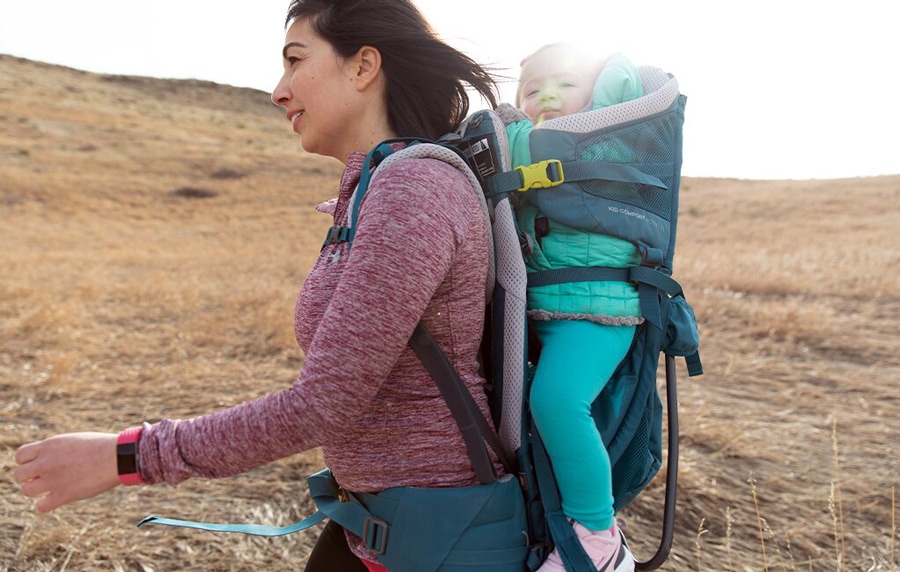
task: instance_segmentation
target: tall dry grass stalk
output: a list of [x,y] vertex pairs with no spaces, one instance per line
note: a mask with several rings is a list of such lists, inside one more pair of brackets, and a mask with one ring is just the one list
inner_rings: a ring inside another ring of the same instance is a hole
[[732,507],[727,507],[725,510],[725,542],[726,560],[729,572],[733,570],[731,542],[733,530],[734,520],[732,512]]
[[832,484],[832,492],[833,500],[830,504],[833,516],[837,570],[839,572],[845,568],[846,563],[845,559],[843,507],[841,489],[841,477],[838,442],[837,435],[837,412],[832,412],[832,431],[831,435],[832,443],[832,453],[834,472],[834,480]]
[[697,571],[700,572],[702,569],[702,552],[701,537],[708,532],[704,526],[706,521],[702,518],[698,526],[697,531],[695,538],[695,551],[697,566]]
[[750,473],[748,480],[750,487],[755,512],[761,551],[763,570],[768,572],[768,560],[766,550],[765,533],[764,531],[767,527],[761,514],[759,506],[759,501],[757,491],[757,485],[752,473]]

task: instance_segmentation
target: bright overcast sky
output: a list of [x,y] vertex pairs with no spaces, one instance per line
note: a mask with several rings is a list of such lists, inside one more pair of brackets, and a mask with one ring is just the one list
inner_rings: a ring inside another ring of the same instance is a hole
[[[504,66],[514,76],[521,58],[543,43],[564,40],[575,41],[603,53],[620,50],[640,65],[656,65],[675,75],[688,99],[685,128],[684,176],[768,179],[828,178],[900,174],[900,113],[896,107],[900,42],[893,0],[834,2],[827,0],[687,1],[595,2],[588,0],[505,1],[467,0],[417,0],[417,4],[443,38],[485,64]],[[124,0],[0,0],[0,52],[95,72],[200,79],[270,91],[279,76],[284,14],[288,0],[229,2],[205,0],[160,0],[137,3]]]

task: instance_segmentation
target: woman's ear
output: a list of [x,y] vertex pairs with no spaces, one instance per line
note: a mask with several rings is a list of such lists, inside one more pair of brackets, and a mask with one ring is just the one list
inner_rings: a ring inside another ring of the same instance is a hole
[[366,45],[359,49],[353,58],[356,85],[358,91],[366,90],[373,82],[381,76],[382,70],[382,61],[380,51],[376,48]]

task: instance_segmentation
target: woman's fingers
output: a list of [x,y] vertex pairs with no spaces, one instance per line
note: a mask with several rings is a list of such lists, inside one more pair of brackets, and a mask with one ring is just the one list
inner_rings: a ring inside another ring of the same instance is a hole
[[40,443],[41,442],[36,442],[20,446],[15,454],[14,459],[17,464],[23,465],[32,461],[37,457],[37,453]]
[[33,498],[39,496],[48,492],[47,483],[46,481],[39,478],[34,478],[23,483],[20,488],[23,495],[29,498]]

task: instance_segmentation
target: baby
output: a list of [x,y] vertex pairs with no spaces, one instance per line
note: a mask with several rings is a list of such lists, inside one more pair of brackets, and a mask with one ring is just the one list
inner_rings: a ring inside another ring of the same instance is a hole
[[[634,561],[615,523],[610,459],[590,411],[592,405],[630,348],[637,324],[641,323],[637,289],[626,282],[580,282],[528,288],[528,313],[542,349],[530,392],[531,411],[553,465],[564,512],[586,552],[598,570],[634,571]],[[639,70],[620,53],[604,58],[592,57],[569,44],[557,43],[542,47],[522,62],[516,104],[527,117],[507,125],[513,167],[531,164],[528,133],[545,122],[567,115],[594,110],[640,97],[643,93]],[[636,246],[619,238],[571,228],[546,218],[531,199],[536,192],[552,193],[553,189],[527,191],[517,209],[520,226],[530,237],[533,249],[526,262],[529,273],[560,268],[596,266],[622,268],[639,264]],[[538,572],[564,572],[564,566],[558,551],[554,550]],[[627,161],[621,149],[587,149],[588,154],[607,156],[607,160]]]

